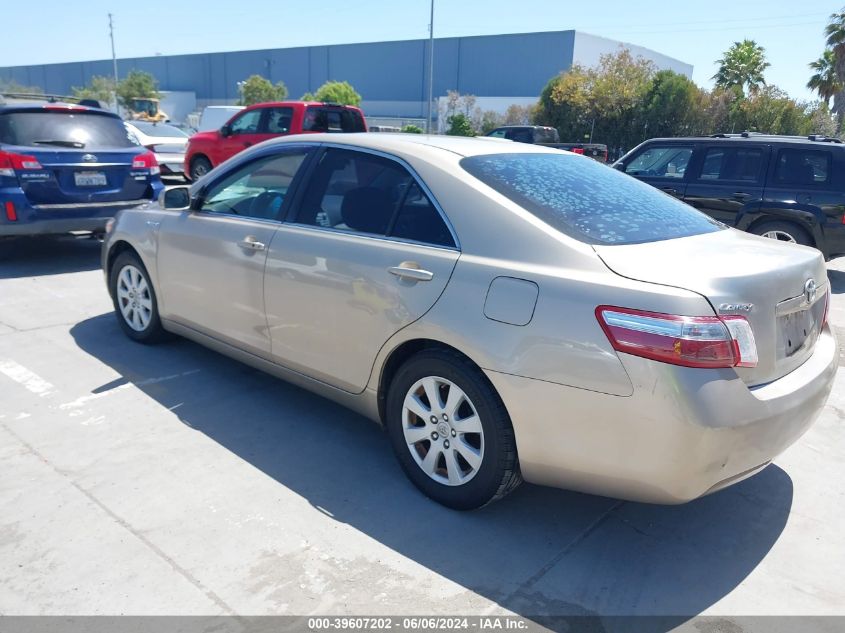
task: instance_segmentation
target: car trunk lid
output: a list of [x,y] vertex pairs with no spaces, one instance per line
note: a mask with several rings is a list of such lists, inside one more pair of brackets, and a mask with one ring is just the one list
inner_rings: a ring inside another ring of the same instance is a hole
[[[710,302],[716,315],[737,314],[745,317],[753,328],[759,359],[756,367],[735,369],[742,379],[751,386],[773,381],[800,366],[812,353],[824,319],[828,281],[823,257],[817,250],[761,238],[731,229],[677,239],[618,246],[595,245],[596,253],[612,271],[627,278],[686,289],[702,295]],[[649,306],[623,306],[647,309]]]
[[19,171],[17,175],[22,189],[31,205],[56,204],[93,204],[101,202],[110,202],[136,200],[147,196],[150,183],[149,169],[133,167],[133,162],[141,152],[137,147],[122,149],[100,150],[90,152],[83,149],[36,148],[30,147],[22,148],[10,147],[9,151],[33,156],[40,163],[41,169],[30,169]]

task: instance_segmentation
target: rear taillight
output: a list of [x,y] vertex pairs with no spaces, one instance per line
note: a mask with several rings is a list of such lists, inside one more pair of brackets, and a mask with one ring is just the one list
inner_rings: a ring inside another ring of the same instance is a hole
[[155,175],[161,173],[155,155],[149,151],[137,156],[133,159],[132,166],[133,169],[148,169],[151,175]]
[[583,155],[584,154],[584,150],[583,148],[575,147],[570,150],[570,151],[574,153]]
[[758,361],[756,346],[752,330],[747,320],[742,316],[708,317],[696,317],[672,315],[608,306],[599,306],[596,310],[597,319],[615,350],[650,359],[688,367],[705,368],[754,367]]
[[12,201],[6,201],[4,205],[5,210],[5,214],[8,221],[17,221],[18,217],[17,214],[16,209]]
[[828,287],[825,294],[825,303],[823,317],[821,325],[821,329],[823,329],[827,323],[828,319],[830,303],[830,296],[831,292],[830,290],[830,286],[828,283]]
[[37,158],[33,156],[0,151],[0,176],[4,176],[15,177],[15,171],[22,170],[39,170],[43,169]]

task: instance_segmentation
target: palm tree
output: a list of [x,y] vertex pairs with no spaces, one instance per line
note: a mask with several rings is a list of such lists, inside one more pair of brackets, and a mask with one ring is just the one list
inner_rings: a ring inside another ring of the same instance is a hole
[[724,53],[723,57],[716,61],[719,66],[717,73],[712,77],[715,81],[717,87],[728,89],[735,88],[744,95],[746,86],[751,94],[766,84],[763,73],[770,65],[765,58],[765,49],[753,40],[746,39],[741,42],[736,42]]
[[845,87],[845,7],[841,12],[832,14],[829,19],[829,22],[825,29],[825,34],[827,38],[827,45],[832,49],[835,60],[834,69],[840,88],[834,96],[834,104],[833,111],[837,116],[841,127],[843,115],[843,111],[845,111],[845,93],[842,88]]
[[826,49],[821,57],[817,60],[809,64],[810,68],[815,71],[808,82],[807,87],[817,92],[821,100],[828,106],[831,98],[839,92],[842,88],[836,74],[836,60],[834,51],[831,49]]

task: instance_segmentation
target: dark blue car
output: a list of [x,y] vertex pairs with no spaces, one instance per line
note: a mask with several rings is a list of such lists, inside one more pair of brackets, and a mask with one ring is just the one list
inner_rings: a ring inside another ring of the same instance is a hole
[[121,209],[145,204],[156,199],[163,188],[154,154],[131,141],[120,117],[108,111],[77,105],[49,103],[0,105],[0,237],[20,235],[53,234],[84,230],[102,233],[106,222]]

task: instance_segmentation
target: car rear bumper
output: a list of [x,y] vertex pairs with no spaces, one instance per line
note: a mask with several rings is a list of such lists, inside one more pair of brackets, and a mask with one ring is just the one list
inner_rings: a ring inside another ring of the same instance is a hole
[[521,468],[525,481],[637,501],[668,504],[683,503],[732,484],[756,473],[807,431],[820,412],[830,392],[838,365],[838,348],[830,327],[825,328],[810,359],[791,373],[767,385],[749,389],[732,370],[690,369],[619,354],[636,390],[630,397],[608,395],[490,371],[485,372],[504,400],[513,422]]
[[0,236],[14,236],[58,234],[74,231],[103,231],[107,220],[113,217],[122,209],[139,207],[152,203],[149,199],[91,204],[49,204],[23,207],[17,206],[18,219],[10,222],[5,216],[0,216]]

